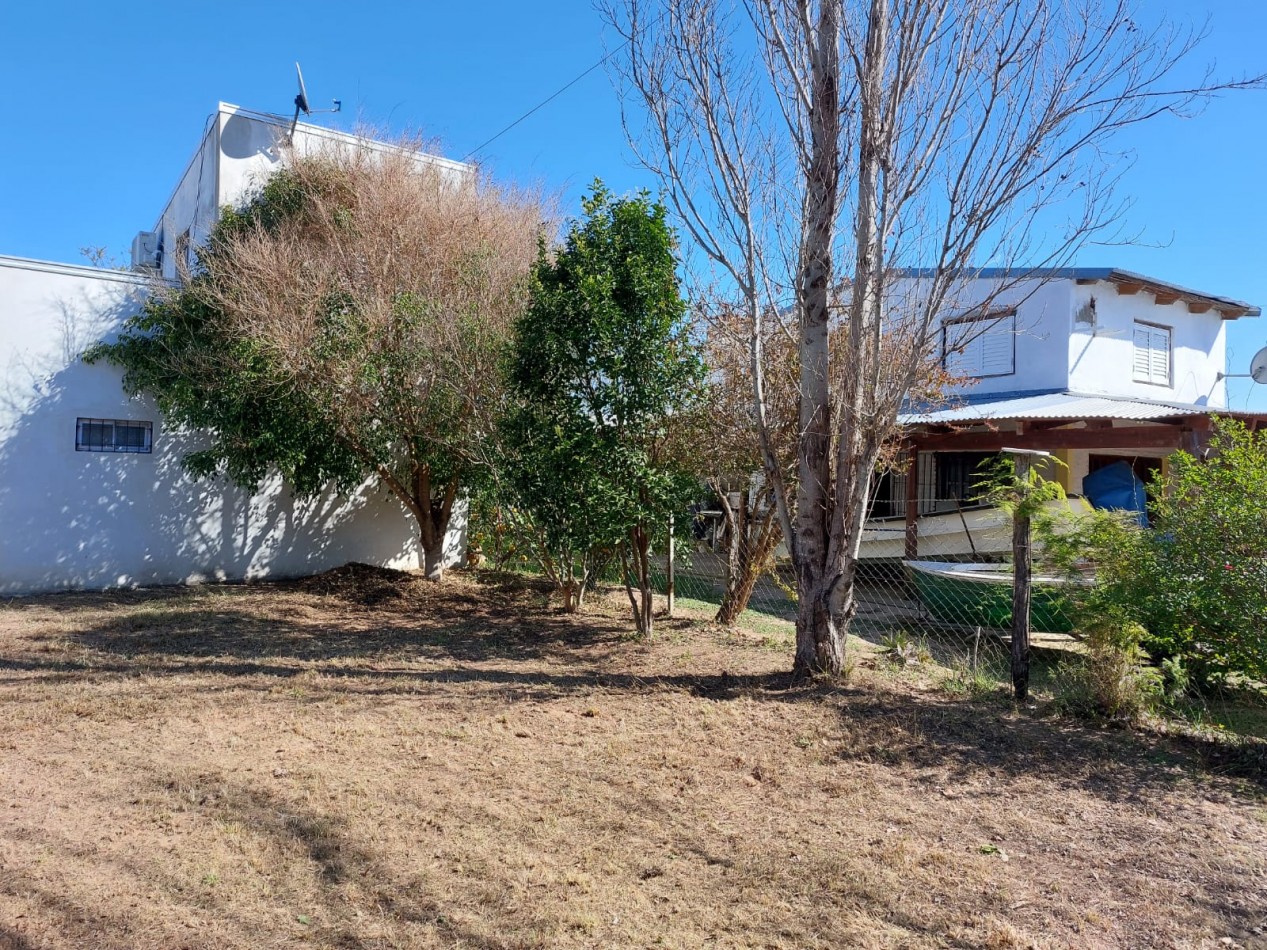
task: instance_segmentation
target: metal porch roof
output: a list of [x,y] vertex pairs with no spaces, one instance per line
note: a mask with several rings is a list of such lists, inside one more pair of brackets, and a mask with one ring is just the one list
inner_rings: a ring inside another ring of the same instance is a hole
[[995,401],[953,405],[945,408],[901,413],[898,417],[899,425],[927,425],[1009,420],[1094,419],[1117,419],[1135,421],[1153,421],[1183,416],[1203,415],[1223,411],[1213,407],[1174,403],[1163,403],[1100,395],[1088,395],[1069,392],[1058,392],[1008,398]]

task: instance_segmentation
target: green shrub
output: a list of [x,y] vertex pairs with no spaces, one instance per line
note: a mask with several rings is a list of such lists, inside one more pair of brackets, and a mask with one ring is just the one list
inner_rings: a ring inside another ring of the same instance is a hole
[[923,641],[910,635],[906,630],[900,628],[886,634],[881,641],[881,655],[889,662],[898,667],[904,667],[920,664],[931,660],[931,654]]
[[1054,687],[1056,705],[1064,712],[1086,718],[1128,722],[1135,722],[1154,709],[1162,693],[1162,672],[1149,664],[1149,656],[1140,643],[1146,632],[1139,624],[1105,622],[1092,627],[1086,634],[1086,655],[1062,662],[1055,672]]
[[1104,623],[1142,625],[1141,645],[1154,660],[1178,663],[1169,668],[1170,691],[1182,693],[1194,686],[1230,681],[1242,686],[1267,682],[1267,437],[1233,420],[1219,419],[1204,461],[1182,451],[1171,457],[1169,473],[1152,484],[1151,528],[1142,529],[1118,512],[1095,512],[1057,530],[1050,522],[1039,526],[1042,550],[1049,567],[1075,575],[1085,566],[1095,567],[1095,584],[1075,589],[1075,627],[1086,629]]
[[1261,683],[1267,679],[1267,438],[1232,419],[1218,419],[1207,461],[1182,452],[1172,457],[1168,478],[1154,483],[1153,526],[1146,555],[1137,568],[1148,572],[1147,597],[1141,598],[1141,621],[1151,633],[1145,645],[1156,655],[1180,658],[1209,678],[1246,677]]

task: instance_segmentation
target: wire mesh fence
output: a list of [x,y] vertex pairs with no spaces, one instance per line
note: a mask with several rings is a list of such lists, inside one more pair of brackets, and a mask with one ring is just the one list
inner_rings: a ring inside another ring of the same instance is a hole
[[[931,625],[970,632],[980,629],[1001,634],[1011,628],[1012,579],[1012,526],[1009,516],[995,507],[963,506],[957,499],[934,499],[910,531],[903,516],[868,520],[860,547],[856,589],[857,621],[871,625]],[[674,563],[675,596],[697,606],[720,606],[727,590],[728,562],[726,537],[712,531]],[[751,613],[791,622],[796,616],[795,581],[789,562],[781,548],[754,586],[748,609]],[[1071,630],[1065,578],[1038,572],[1034,577],[1030,623],[1036,632],[1066,634]],[[668,586],[667,559],[658,557],[656,585],[663,592]]]

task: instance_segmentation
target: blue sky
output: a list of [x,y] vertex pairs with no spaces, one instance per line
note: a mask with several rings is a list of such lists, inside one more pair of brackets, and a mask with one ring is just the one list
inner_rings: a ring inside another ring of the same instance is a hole
[[[412,129],[440,138],[445,153],[460,158],[599,59],[605,51],[602,22],[587,0],[349,5],[345,3],[237,2],[162,4],[51,3],[0,4],[0,86],[7,95],[0,125],[0,253],[79,263],[82,246],[103,246],[122,258],[135,231],[151,226],[197,141],[206,117],[220,99],[262,111],[290,112],[294,94],[293,61],[302,62],[313,107],[342,98],[344,114],[316,118],[339,128],[363,121],[392,130]],[[1147,243],[1129,247],[1088,248],[1077,263],[1120,267],[1267,306],[1267,92],[1225,96],[1194,120],[1161,119],[1123,142],[1136,153],[1122,192],[1134,202],[1128,221]],[[570,210],[591,178],[601,176],[617,191],[653,184],[631,161],[610,79],[600,68],[479,154],[498,175],[563,191]],[[1255,0],[1150,0],[1146,5],[1185,20],[1210,18],[1210,35],[1193,64],[1215,63],[1223,75],[1267,70],[1267,5]],[[1230,370],[1243,373],[1252,353],[1267,342],[1267,317],[1233,323],[1229,332]],[[1232,379],[1232,406],[1267,411],[1267,388]]]

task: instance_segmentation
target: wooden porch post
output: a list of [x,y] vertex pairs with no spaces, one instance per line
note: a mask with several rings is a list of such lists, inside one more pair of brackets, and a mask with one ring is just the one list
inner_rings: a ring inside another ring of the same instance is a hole
[[907,470],[905,524],[905,543],[904,554],[906,560],[917,560],[919,555],[918,519],[919,513],[919,450],[917,445],[912,444],[909,450],[909,458]]

